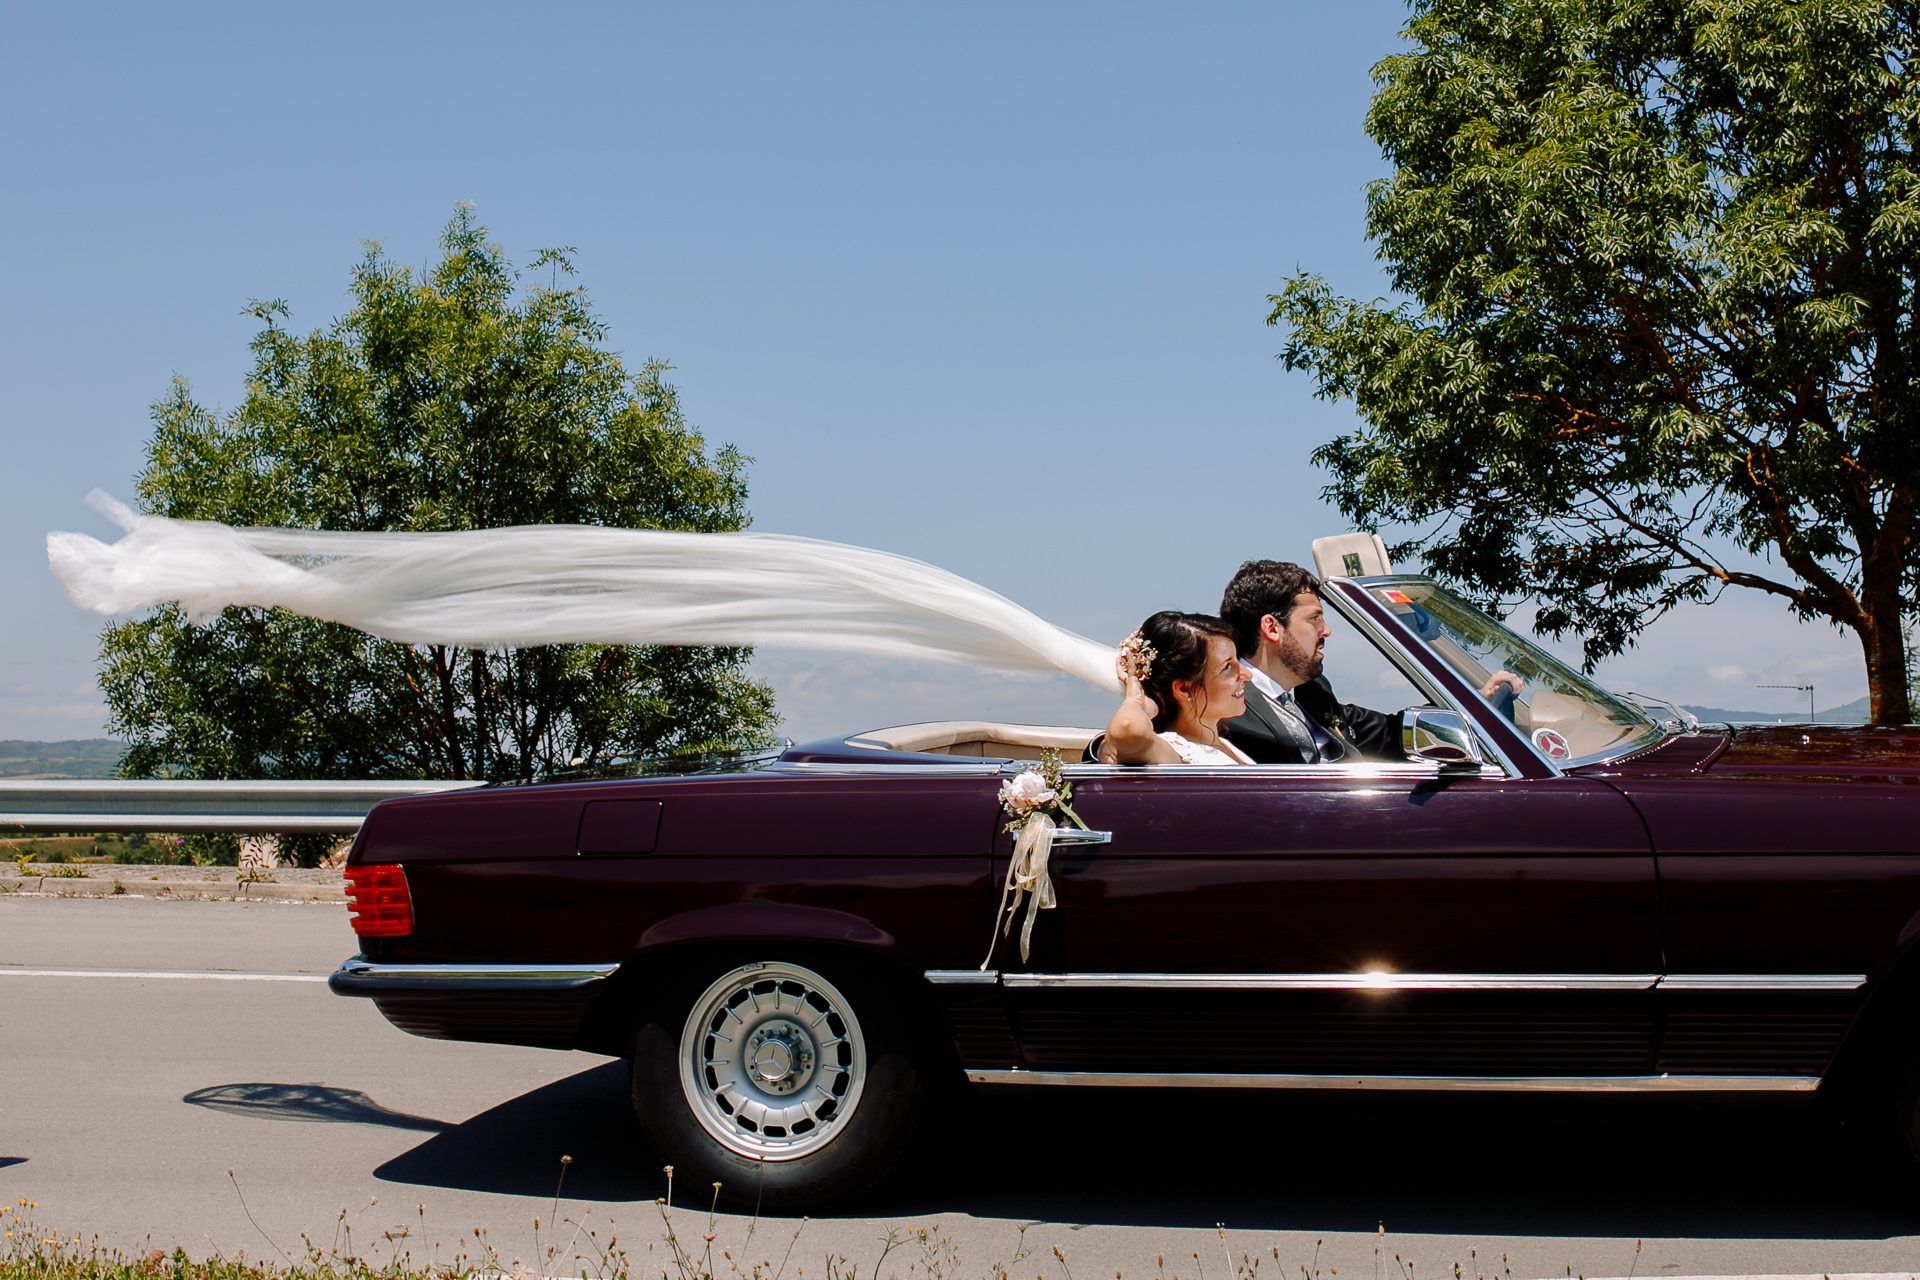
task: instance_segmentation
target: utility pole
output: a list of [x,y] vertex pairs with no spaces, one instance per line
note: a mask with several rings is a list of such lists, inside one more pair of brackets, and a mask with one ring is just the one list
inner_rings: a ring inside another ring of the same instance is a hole
[[1815,686],[1811,683],[1803,684],[1762,684],[1755,687],[1764,688],[1789,689],[1807,693],[1809,698],[1809,723],[1817,722],[1817,715],[1814,704],[1814,690]]

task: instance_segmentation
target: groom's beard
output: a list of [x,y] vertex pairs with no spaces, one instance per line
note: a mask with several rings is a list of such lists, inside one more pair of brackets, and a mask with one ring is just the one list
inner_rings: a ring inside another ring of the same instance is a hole
[[1305,650],[1289,635],[1282,637],[1278,645],[1277,656],[1282,666],[1298,677],[1300,682],[1305,683],[1317,679],[1324,666],[1322,653],[1317,643],[1312,651]]

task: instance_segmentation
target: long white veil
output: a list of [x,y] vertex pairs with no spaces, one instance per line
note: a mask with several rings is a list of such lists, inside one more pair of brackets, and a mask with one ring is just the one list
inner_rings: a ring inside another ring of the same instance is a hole
[[584,526],[536,526],[439,533],[356,533],[247,528],[142,515],[97,490],[88,503],[126,531],[111,545],[84,534],[58,532],[47,535],[49,563],[71,600],[98,613],[123,613],[177,601],[192,618],[207,619],[226,606],[275,606],[405,643],[483,648],[564,643],[789,646],[910,659],[935,659],[1008,670],[1063,671],[1101,688],[1117,689],[1112,648],[1055,626],[989,589],[923,562],[881,551],[807,538],[755,533],[691,533]]

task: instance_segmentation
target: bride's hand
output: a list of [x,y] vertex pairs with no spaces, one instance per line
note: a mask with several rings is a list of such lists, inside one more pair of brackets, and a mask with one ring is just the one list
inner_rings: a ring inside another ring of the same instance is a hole
[[1116,667],[1123,684],[1130,680],[1136,683],[1143,681],[1148,675],[1157,656],[1155,649],[1140,632],[1136,631],[1116,646]]
[[1145,708],[1149,718],[1158,714],[1157,705],[1144,688],[1143,684],[1134,672],[1134,662],[1124,651],[1116,655],[1116,674],[1120,683],[1123,702],[1135,703]]

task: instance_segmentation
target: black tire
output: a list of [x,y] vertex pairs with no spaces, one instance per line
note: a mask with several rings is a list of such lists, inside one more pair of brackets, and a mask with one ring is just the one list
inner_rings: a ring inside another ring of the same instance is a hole
[[723,1202],[769,1212],[797,1212],[856,1199],[890,1177],[912,1152],[929,1108],[927,1087],[899,1012],[880,983],[839,967],[772,959],[734,966],[710,965],[664,993],[638,1020],[630,1060],[631,1097],[638,1124],[658,1155],[673,1168],[677,1201],[704,1205],[717,1181]]
[[1891,1037],[1893,1050],[1887,1073],[1887,1087],[1879,1092],[1883,1099],[1890,1095],[1892,1128],[1896,1151],[1905,1158],[1910,1172],[1920,1161],[1920,1029],[1906,1024]]

